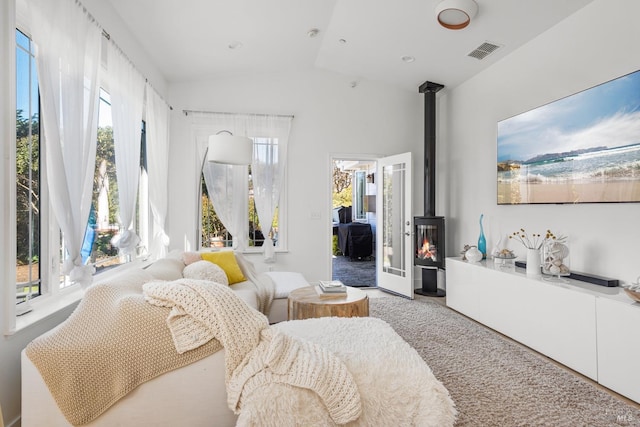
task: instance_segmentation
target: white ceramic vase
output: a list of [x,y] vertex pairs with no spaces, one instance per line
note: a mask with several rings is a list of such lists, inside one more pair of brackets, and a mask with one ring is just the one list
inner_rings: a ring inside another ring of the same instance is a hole
[[540,251],[537,249],[527,248],[526,272],[526,276],[536,277],[541,276],[541,260]]

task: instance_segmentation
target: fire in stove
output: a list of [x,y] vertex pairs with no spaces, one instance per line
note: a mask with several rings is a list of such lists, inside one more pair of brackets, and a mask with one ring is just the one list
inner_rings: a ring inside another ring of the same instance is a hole
[[425,237],[422,242],[422,246],[418,248],[417,255],[418,259],[429,259],[434,262],[437,261],[437,247],[429,243],[429,239]]
[[443,267],[444,247],[444,217],[414,217],[415,235],[415,256],[414,261],[416,265],[435,267]]

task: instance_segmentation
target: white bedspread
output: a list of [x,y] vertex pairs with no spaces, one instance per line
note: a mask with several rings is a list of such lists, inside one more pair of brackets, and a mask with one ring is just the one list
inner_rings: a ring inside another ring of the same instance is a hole
[[[453,426],[456,418],[455,406],[446,389],[435,377],[428,366],[411,346],[407,343],[384,321],[374,318],[321,318],[285,322],[272,326],[290,335],[322,345],[342,359],[353,376],[359,389],[363,408],[361,416],[346,426],[403,426],[440,427]],[[335,426],[317,396],[307,390],[293,389],[277,384],[271,384],[256,390],[245,399],[253,401],[240,415],[237,426],[265,425],[265,420],[269,420],[267,424],[275,426],[311,425],[316,426]]]

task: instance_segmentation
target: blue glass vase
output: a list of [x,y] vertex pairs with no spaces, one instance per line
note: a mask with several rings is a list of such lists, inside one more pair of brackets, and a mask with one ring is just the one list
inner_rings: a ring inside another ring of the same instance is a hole
[[482,219],[483,221],[483,213],[482,215],[481,213],[479,222],[480,226],[480,235],[479,235],[477,247],[479,251],[483,254],[483,259],[486,258],[487,251],[486,250],[486,239],[483,230]]

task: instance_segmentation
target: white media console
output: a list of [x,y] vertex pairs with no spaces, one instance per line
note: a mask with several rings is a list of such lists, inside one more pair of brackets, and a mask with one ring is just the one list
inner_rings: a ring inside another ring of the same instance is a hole
[[502,268],[491,260],[473,263],[457,258],[446,258],[446,280],[447,306],[551,358],[616,392],[640,403],[640,342],[638,338],[640,330],[640,303],[636,303],[619,287],[604,287],[567,278],[569,283],[558,283],[527,276],[522,268]]

